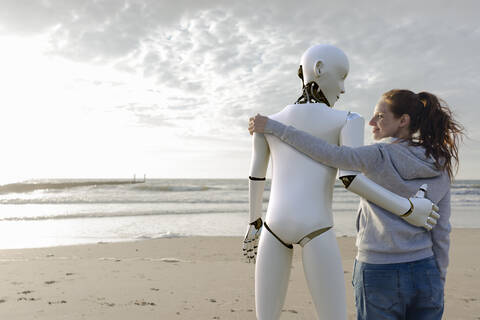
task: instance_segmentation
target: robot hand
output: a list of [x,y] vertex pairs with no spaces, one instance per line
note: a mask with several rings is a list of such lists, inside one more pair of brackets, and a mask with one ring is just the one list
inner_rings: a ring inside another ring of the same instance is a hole
[[262,228],[262,219],[260,218],[255,221],[249,224],[243,243],[243,254],[245,258],[247,263],[253,262],[255,263],[257,252],[258,244]]
[[408,199],[410,201],[411,207],[409,211],[405,214],[400,216],[409,223],[416,226],[423,227],[428,230],[430,230],[436,225],[440,215],[438,214],[439,208],[427,198],[425,198],[425,194],[427,190],[427,185],[425,184],[420,187],[420,189],[415,196]]

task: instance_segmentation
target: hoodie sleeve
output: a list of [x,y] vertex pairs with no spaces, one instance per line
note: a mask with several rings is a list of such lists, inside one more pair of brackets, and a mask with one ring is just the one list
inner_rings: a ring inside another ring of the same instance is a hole
[[436,261],[440,271],[442,279],[445,283],[447,267],[449,263],[450,232],[451,230],[450,218],[451,208],[450,198],[451,196],[449,188],[446,194],[438,204],[438,206],[440,209],[440,217],[436,225],[431,232],[433,247],[432,247]]
[[272,134],[299,151],[316,161],[331,167],[355,171],[360,171],[366,174],[373,171],[378,167],[379,163],[384,161],[385,157],[384,152],[380,144],[376,144],[354,148],[346,146],[340,146],[331,144],[306,132],[297,129],[291,126],[287,126],[279,122],[272,119],[268,119],[265,129],[265,133]]

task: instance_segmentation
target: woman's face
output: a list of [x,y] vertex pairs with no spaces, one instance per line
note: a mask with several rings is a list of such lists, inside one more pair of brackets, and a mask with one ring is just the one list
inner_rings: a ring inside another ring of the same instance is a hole
[[389,104],[381,98],[375,108],[373,116],[369,122],[369,123],[373,128],[372,133],[374,140],[378,140],[389,137],[403,137],[405,127],[402,120],[402,117],[396,118],[394,114],[390,110]]

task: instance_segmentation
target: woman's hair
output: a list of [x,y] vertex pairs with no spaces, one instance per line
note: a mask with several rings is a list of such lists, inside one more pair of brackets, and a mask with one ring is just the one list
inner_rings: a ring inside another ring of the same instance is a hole
[[455,168],[455,174],[458,170],[458,144],[462,140],[464,132],[464,128],[454,119],[451,111],[445,102],[429,92],[421,92],[417,94],[408,90],[393,89],[383,94],[382,97],[389,105],[390,109],[397,118],[404,114],[408,114],[410,118],[410,143],[413,145],[419,145],[425,148],[427,157],[433,156],[437,169],[446,170],[450,178],[453,179],[453,168]]

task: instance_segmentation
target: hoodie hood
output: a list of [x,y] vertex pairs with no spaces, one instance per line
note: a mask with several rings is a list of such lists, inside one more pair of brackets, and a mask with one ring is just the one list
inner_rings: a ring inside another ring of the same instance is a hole
[[424,148],[420,146],[411,146],[407,141],[403,141],[392,137],[389,141],[381,141],[386,142],[385,147],[391,155],[390,159],[393,165],[402,178],[406,180],[422,178],[432,178],[440,175],[442,172],[436,169],[434,157],[426,157]]

